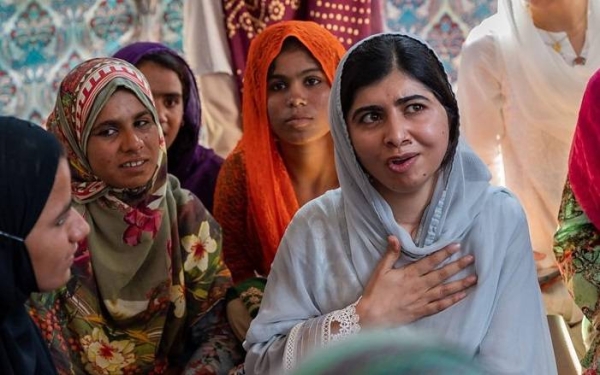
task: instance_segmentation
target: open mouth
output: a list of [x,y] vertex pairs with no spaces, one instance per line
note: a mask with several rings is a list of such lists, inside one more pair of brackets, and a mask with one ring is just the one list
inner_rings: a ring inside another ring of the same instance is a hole
[[388,159],[388,164],[399,165],[401,165],[411,160],[415,157],[416,157],[416,154],[410,154],[412,155],[408,155],[400,157],[396,157]]
[[138,161],[133,161],[124,163],[120,165],[120,167],[125,168],[134,168],[138,167],[142,165],[147,161],[143,160],[140,160]]
[[401,156],[389,158],[387,161],[387,164],[389,168],[396,172],[403,172],[407,170],[412,166],[416,159],[418,155],[417,153],[406,154]]

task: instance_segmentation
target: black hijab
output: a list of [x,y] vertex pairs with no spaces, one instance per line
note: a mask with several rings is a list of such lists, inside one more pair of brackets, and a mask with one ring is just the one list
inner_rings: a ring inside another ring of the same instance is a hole
[[47,347],[34,323],[29,316],[24,303],[31,293],[38,291],[35,275],[24,240],[36,223],[43,209],[52,189],[59,161],[63,154],[61,146],[52,134],[33,124],[13,117],[0,116],[0,283],[1,287],[0,298],[0,373],[5,374],[57,374]]

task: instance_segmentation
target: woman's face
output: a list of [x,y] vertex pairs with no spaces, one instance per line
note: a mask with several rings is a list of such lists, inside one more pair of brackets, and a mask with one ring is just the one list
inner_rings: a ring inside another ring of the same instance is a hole
[[322,137],[329,133],[328,108],[329,93],[331,88],[318,62],[304,49],[297,48],[282,52],[273,62],[274,68],[268,78],[267,85],[267,107],[270,124],[275,136],[282,142],[295,145],[302,145]]
[[66,159],[61,157],[52,189],[44,208],[33,228],[25,239],[25,245],[28,251],[40,291],[47,292],[62,286],[69,280],[71,274],[70,270],[77,247],[77,243],[85,238],[89,232],[89,226],[77,211],[71,207],[70,171]]
[[184,107],[183,99],[182,84],[176,72],[151,61],[146,61],[137,67],[144,75],[148,81],[150,86],[167,146],[168,149],[175,140],[183,123]]
[[87,155],[93,173],[110,187],[119,188],[136,188],[144,186],[150,181],[157,167],[160,149],[159,144],[159,132],[150,110],[144,106],[131,91],[123,89],[115,92],[98,115],[93,125],[88,142]]
[[436,176],[449,144],[449,123],[445,109],[430,90],[420,82],[395,69],[380,81],[358,90],[354,101],[346,117],[350,137],[359,161],[374,180],[372,185],[384,196],[403,194],[411,194],[426,189],[432,189]]

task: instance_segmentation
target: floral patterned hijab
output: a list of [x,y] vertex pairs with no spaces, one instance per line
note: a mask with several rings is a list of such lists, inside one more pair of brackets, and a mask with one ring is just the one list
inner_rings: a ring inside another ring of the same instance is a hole
[[[46,123],[48,130],[56,135],[66,147],[69,161],[73,174],[73,193],[75,201],[82,204],[91,202],[103,196],[111,195],[111,189],[101,180],[93,174],[87,158],[87,145],[93,125],[99,113],[117,89],[124,88],[132,92],[152,114],[155,124],[159,124],[158,115],[155,109],[149,85],[141,73],[132,65],[117,59],[98,58],[89,60],[81,64],[70,72],[61,83],[56,104]],[[164,163],[166,152],[165,143],[161,128],[157,125],[160,135],[160,153],[158,166]],[[156,173],[149,185],[158,185],[157,177],[160,173]],[[113,194],[118,191],[112,189]],[[165,179],[163,175],[163,184]]]
[[[99,343],[112,344],[113,350],[119,350],[123,360],[114,371],[131,365],[145,373],[158,364],[157,357],[175,355],[180,346],[186,323],[199,319],[212,306],[224,296],[224,290],[230,283],[230,276],[220,257],[220,229],[197,199],[187,191],[180,189],[178,180],[167,175],[165,144],[148,84],[142,74],[133,65],[121,60],[110,58],[98,58],[84,62],[71,71],[61,83],[55,107],[47,122],[48,129],[57,136],[66,149],[73,176],[72,189],[76,208],[83,214],[92,229],[85,244],[80,244],[73,269],[74,278],[70,282],[66,307],[71,317],[67,323],[69,333],[80,346],[81,366],[93,373],[88,367],[101,364],[94,363],[99,354],[93,351]],[[155,173],[147,185],[134,189],[117,189],[109,186],[92,172],[87,154],[88,139],[95,120],[114,92],[119,89],[130,90],[151,113],[159,130],[160,155]]]
[[[130,307],[126,313],[122,311],[119,301],[146,301],[147,288],[139,289],[139,281],[131,282],[137,278],[150,287],[167,278],[167,259],[153,259],[153,248],[161,243],[166,250],[169,226],[161,224],[164,215],[160,214],[160,207],[166,203],[166,151],[164,139],[160,130],[160,154],[157,169],[148,185],[134,190],[111,188],[92,172],[87,155],[87,145],[93,125],[99,113],[117,89],[124,88],[133,93],[152,114],[155,124],[159,124],[148,84],[139,71],[130,64],[114,59],[92,59],[76,67],[62,82],[56,105],[47,122],[48,129],[57,136],[65,146],[73,175],[72,187],[74,200],[83,206],[83,213],[98,230],[92,230],[88,239],[88,245],[101,245],[102,250],[91,252],[92,262],[100,291],[111,314],[126,317],[135,316],[139,309]],[[138,197],[146,195],[138,207],[131,207],[127,202],[129,197]],[[136,251],[126,251],[132,246]],[[127,262],[123,262],[123,256],[127,257]]]

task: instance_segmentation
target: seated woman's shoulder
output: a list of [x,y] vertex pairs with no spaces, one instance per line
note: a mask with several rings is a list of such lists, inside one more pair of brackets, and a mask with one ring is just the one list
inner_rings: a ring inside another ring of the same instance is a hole
[[167,199],[173,199],[175,204],[178,218],[180,222],[189,220],[196,221],[208,221],[218,226],[211,214],[201,201],[194,193],[189,190],[182,188],[178,179],[174,175],[169,175],[169,179],[167,189],[170,189],[170,194],[167,194]]
[[498,35],[501,26],[498,24],[498,20],[493,17],[485,20],[479,25],[472,29],[469,33],[462,47],[461,55],[466,54],[468,59],[477,59],[477,55],[484,55],[479,57],[480,60],[486,57],[496,57],[496,47]]
[[340,215],[340,211],[342,208],[342,198],[341,189],[330,190],[318,197],[304,204],[297,212],[294,217],[294,219],[299,218],[309,218],[318,216],[327,219],[335,220]]
[[319,232],[321,238],[325,232],[336,232],[340,225],[345,225],[345,220],[343,220],[343,212],[341,192],[340,189],[331,190],[320,196],[308,202],[297,211],[287,228],[286,233],[293,236],[306,236],[311,237]]
[[234,149],[226,158],[220,168],[216,188],[215,195],[224,194],[224,192],[228,192],[231,194],[243,193],[240,189],[245,189],[246,181],[246,169],[245,154],[242,149]]
[[278,252],[289,252],[288,256],[298,258],[304,259],[303,262],[309,259],[312,263],[323,258],[322,254],[332,252],[324,250],[340,247],[344,240],[341,234],[346,232],[344,215],[341,194],[338,188],[327,192],[321,196],[310,201],[299,209],[286,229]]
[[230,152],[224,160],[223,165],[224,166],[230,166],[228,167],[235,166],[244,165],[245,158],[245,154],[243,149],[239,148],[236,148]]
[[490,199],[487,200],[486,209],[493,215],[501,215],[507,217],[525,217],[524,210],[520,201],[517,196],[505,187],[491,186],[489,189],[491,190]]

